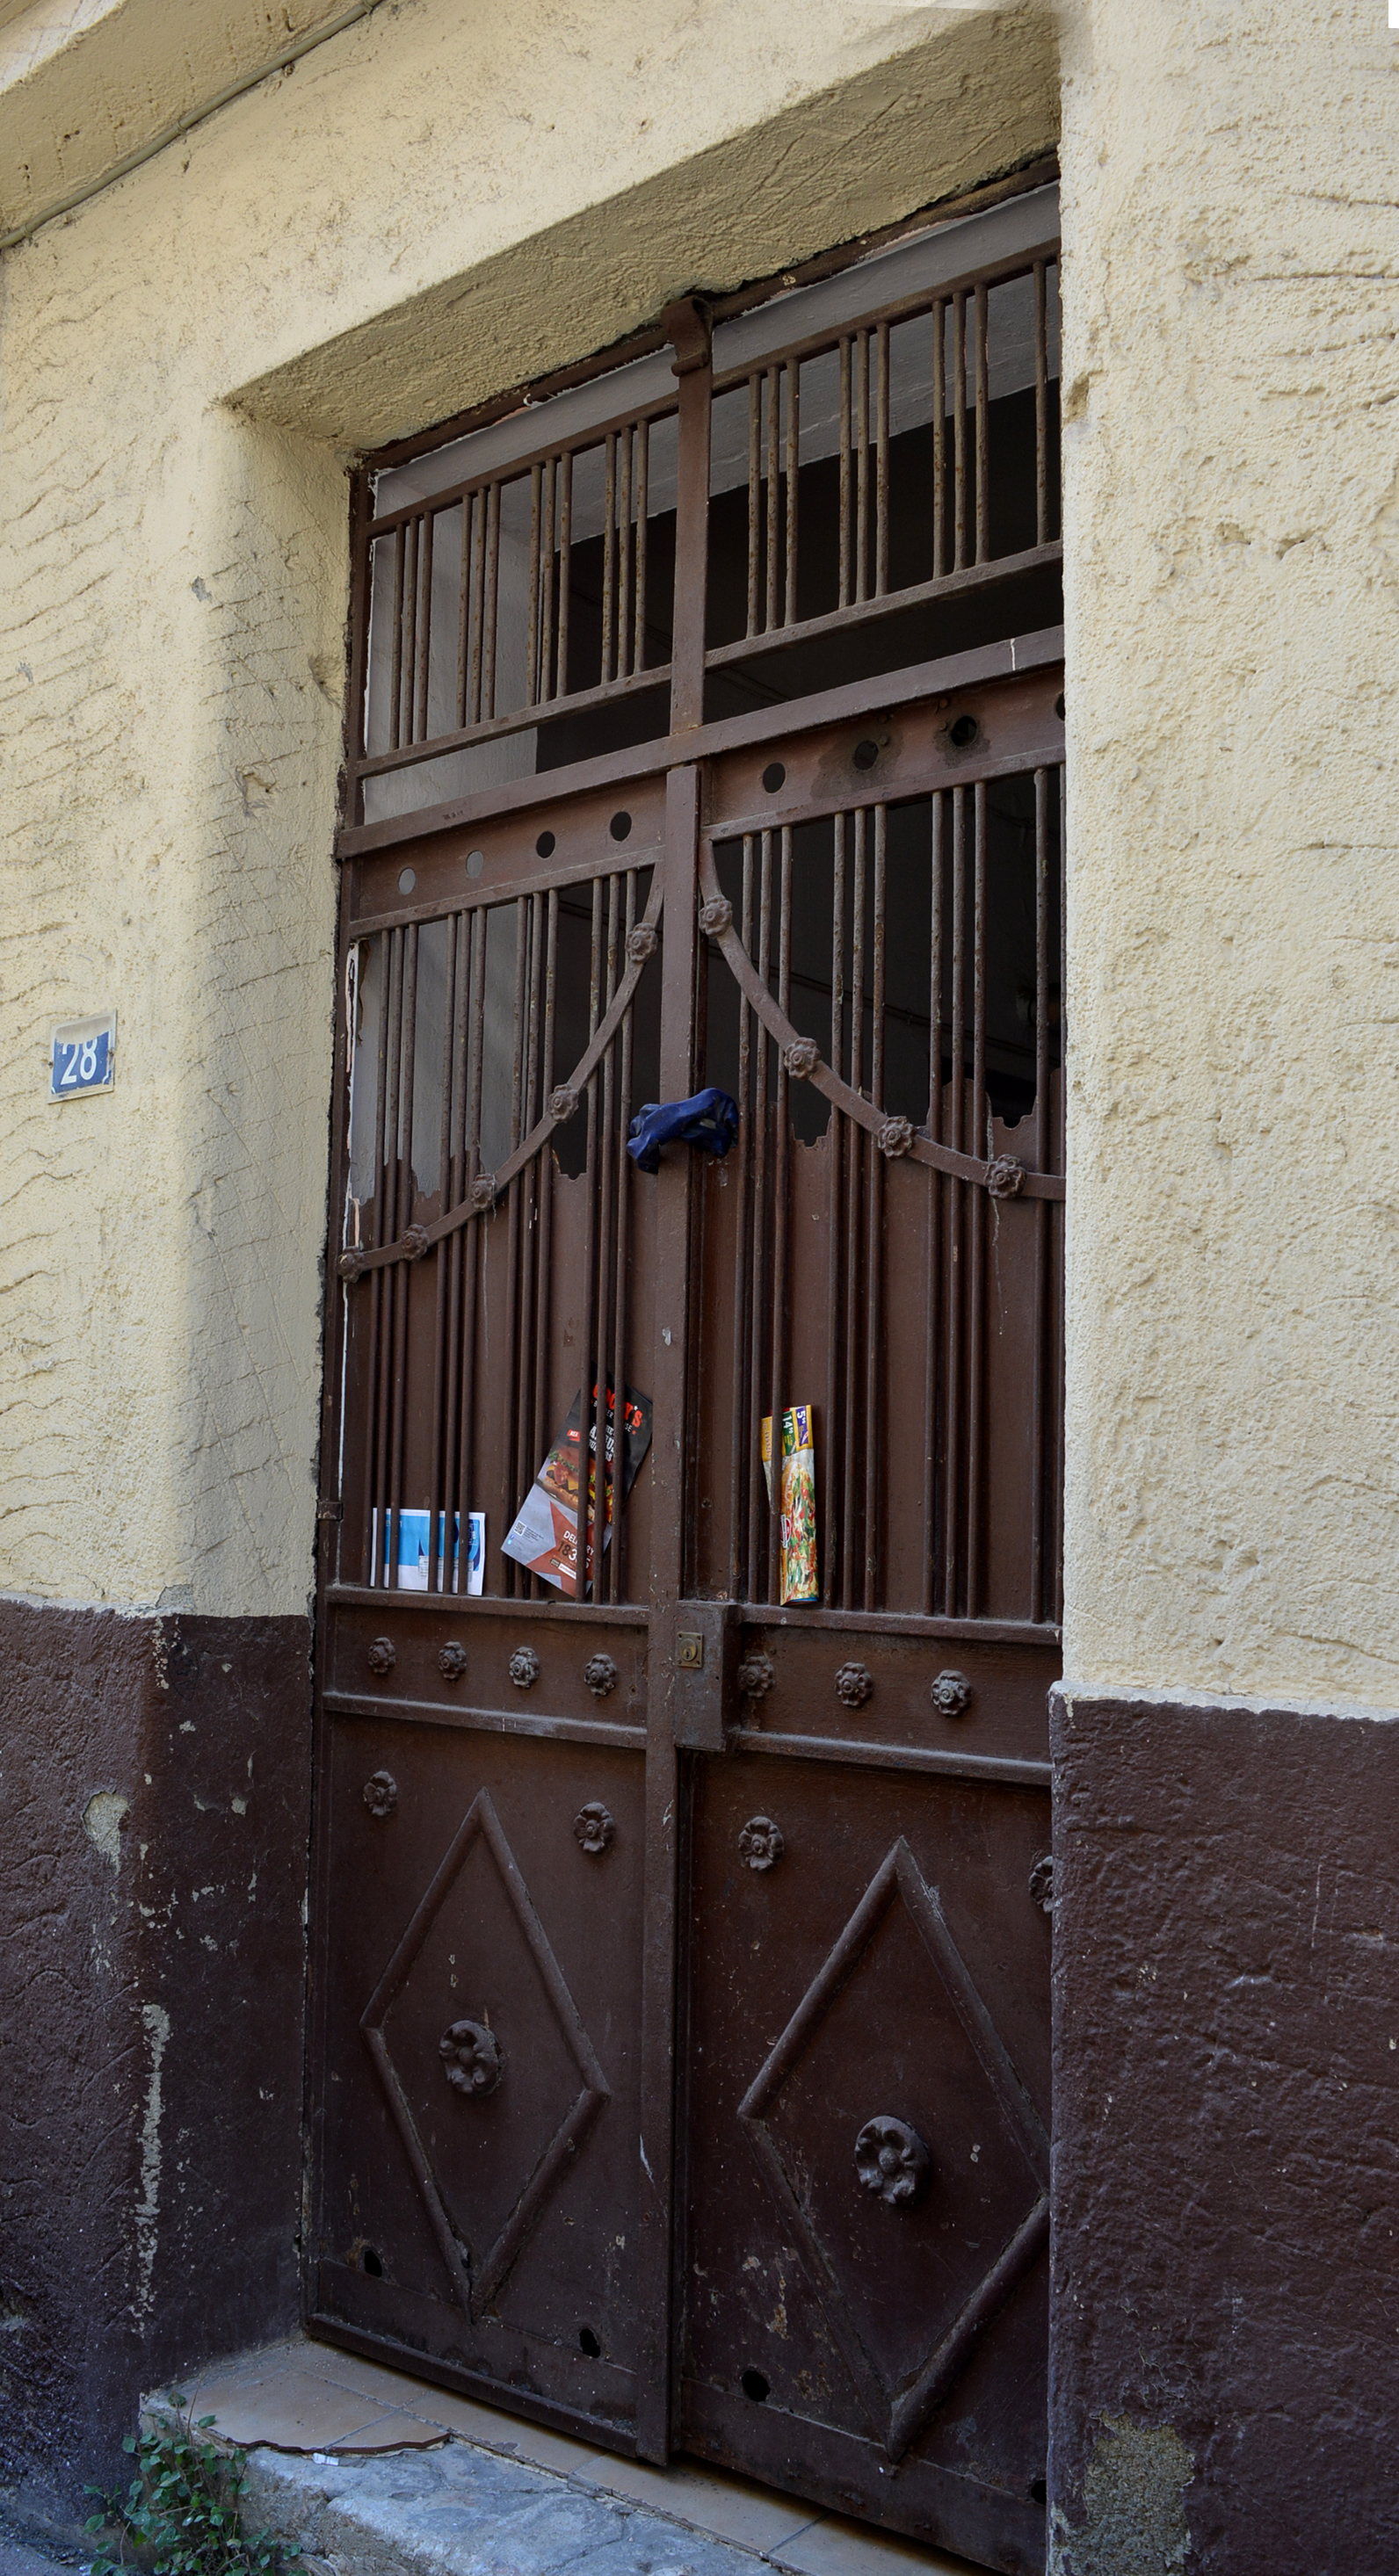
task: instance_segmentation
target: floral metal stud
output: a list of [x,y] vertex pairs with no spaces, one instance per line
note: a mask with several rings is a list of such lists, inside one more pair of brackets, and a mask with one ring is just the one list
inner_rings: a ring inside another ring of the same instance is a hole
[[871,1697],[874,1687],[873,1678],[865,1664],[855,1661],[844,1663],[838,1670],[835,1677],[835,1694],[848,1709],[857,1710],[863,1707]]
[[1052,1914],[1055,1902],[1054,1883],[1054,1863],[1052,1854],[1046,1854],[1037,1861],[1031,1870],[1028,1883],[1028,1891],[1033,1902],[1043,1910],[1046,1915]]
[[396,1652],[392,1638],[380,1636],[372,1640],[367,1649],[366,1658],[370,1671],[377,1675],[385,1675],[395,1666]]
[[821,1061],[819,1048],[813,1040],[804,1037],[794,1040],[786,1049],[783,1060],[786,1071],[795,1079],[809,1080],[819,1067]]
[[965,1713],[973,1698],[972,1686],[964,1674],[954,1669],[948,1668],[939,1672],[930,1685],[930,1696],[934,1709],[942,1716],[958,1716]]
[[785,1841],[779,1826],[766,1816],[755,1816],[746,1823],[739,1834],[738,1845],[740,1856],[748,1868],[756,1872],[767,1872],[782,1858],[785,1850]]
[[579,1093],[568,1084],[560,1084],[551,1092],[548,1102],[549,1115],[559,1124],[565,1124],[573,1118],[579,1108]]
[[628,957],[635,963],[645,963],[656,951],[659,943],[657,932],[653,926],[644,922],[636,925],[627,936],[626,946]]
[[875,1141],[880,1151],[887,1157],[893,1158],[907,1155],[911,1150],[914,1140],[914,1130],[911,1122],[904,1116],[892,1116],[885,1119],[877,1131]]
[[603,1698],[610,1694],[615,1687],[619,1678],[616,1664],[610,1656],[604,1653],[596,1653],[585,1664],[583,1677],[588,1688],[595,1697]]
[[395,1812],[398,1802],[398,1786],[391,1773],[382,1769],[377,1771],[365,1782],[362,1794],[365,1807],[376,1820],[385,1820]]
[[775,1677],[774,1665],[765,1653],[757,1652],[744,1658],[737,1668],[737,1684],[741,1696],[760,1700],[771,1691]]
[[599,1856],[607,1850],[615,1838],[615,1823],[604,1803],[595,1801],[584,1805],[574,1820],[573,1833],[581,1849],[590,1856]]
[[445,1680],[455,1682],[462,1678],[467,1668],[467,1652],[459,1641],[447,1641],[440,1650],[438,1659],[439,1668]]
[[897,2118],[881,2114],[866,2123],[857,2136],[854,2153],[859,2185],[891,2206],[909,2207],[922,2197],[931,2175],[931,2158],[927,2146],[914,2128]]
[[530,1689],[538,1679],[541,1667],[538,1655],[532,1648],[527,1646],[516,1649],[510,1656],[508,1668],[509,1678],[516,1687],[522,1690]]
[[720,895],[705,902],[701,907],[699,915],[700,927],[706,935],[718,938],[731,928],[733,919],[732,906],[728,899]]
[[471,2098],[484,2098],[495,2091],[502,2079],[503,2067],[499,2046],[495,2036],[486,2025],[466,2019],[452,2023],[439,2042],[439,2051],[447,2081],[457,2091]]
[[1018,1195],[1022,1188],[1025,1176],[1025,1168],[1015,1157],[1001,1156],[992,1160],[987,1167],[986,1187],[992,1197],[1000,1199]]

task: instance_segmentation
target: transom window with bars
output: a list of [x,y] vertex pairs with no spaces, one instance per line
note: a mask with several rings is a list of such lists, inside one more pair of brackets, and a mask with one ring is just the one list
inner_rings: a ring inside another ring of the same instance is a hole
[[[543,1598],[546,1587],[500,1545],[571,1404],[591,1423],[600,1465],[580,1496],[580,1598],[644,1601],[667,1548],[686,1592],[779,1601],[780,1535],[761,1460],[762,1424],[799,1400],[818,1418],[819,1607],[1037,1623],[1057,1615],[1062,1126],[1062,852],[1056,200],[1042,189],[732,312],[674,307],[667,345],[364,476],[359,525],[346,860],[341,1305],[332,1385],[342,1584],[398,1583],[402,1515],[421,1514],[428,1590],[465,1582],[453,1533],[482,1518],[484,1591]],[[709,1085],[734,1099],[738,1137],[727,1160],[685,1163],[686,1318],[673,1397],[655,1341],[676,1180],[632,1168],[626,1129],[645,1102]],[[630,1490],[608,1410],[628,1390],[681,1411]]]

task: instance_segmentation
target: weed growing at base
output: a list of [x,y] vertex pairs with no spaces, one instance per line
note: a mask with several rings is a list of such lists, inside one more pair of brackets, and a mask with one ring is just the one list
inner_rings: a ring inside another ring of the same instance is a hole
[[[238,2500],[246,2484],[246,2453],[237,2449],[224,2452],[200,2437],[216,2420],[212,2414],[194,2422],[186,2400],[177,2391],[172,2403],[186,2411],[126,2437],[124,2447],[140,2464],[124,2498],[106,2497],[94,2486],[87,2491],[101,2498],[103,2509],[90,2517],[85,2528],[97,2541],[89,2576],[130,2576],[134,2568],[147,2576],[304,2576],[300,2552],[264,2531],[246,2537],[240,2526]],[[110,2538],[114,2528],[119,2535],[114,2552]]]

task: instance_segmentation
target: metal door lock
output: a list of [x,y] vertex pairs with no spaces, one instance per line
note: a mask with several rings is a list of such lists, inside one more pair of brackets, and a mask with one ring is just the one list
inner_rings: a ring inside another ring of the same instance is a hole
[[690,1670],[702,1670],[705,1660],[705,1641],[702,1632],[681,1630],[677,1632],[677,1663],[680,1668]]

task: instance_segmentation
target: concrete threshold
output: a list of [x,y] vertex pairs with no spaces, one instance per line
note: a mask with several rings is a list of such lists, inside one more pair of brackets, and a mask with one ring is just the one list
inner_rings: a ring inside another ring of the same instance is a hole
[[[297,2338],[195,2374],[178,2386],[194,2418],[213,2416],[212,2437],[249,2452],[248,2522],[299,2544],[316,2576],[566,2576],[585,2567],[589,2576],[751,2576],[760,2564],[797,2576],[981,2576],[963,2561],[874,2531],[740,2478],[688,2462],[661,2470],[605,2452],[320,2343]],[[147,2413],[169,2408],[171,2390],[146,2400]]]

